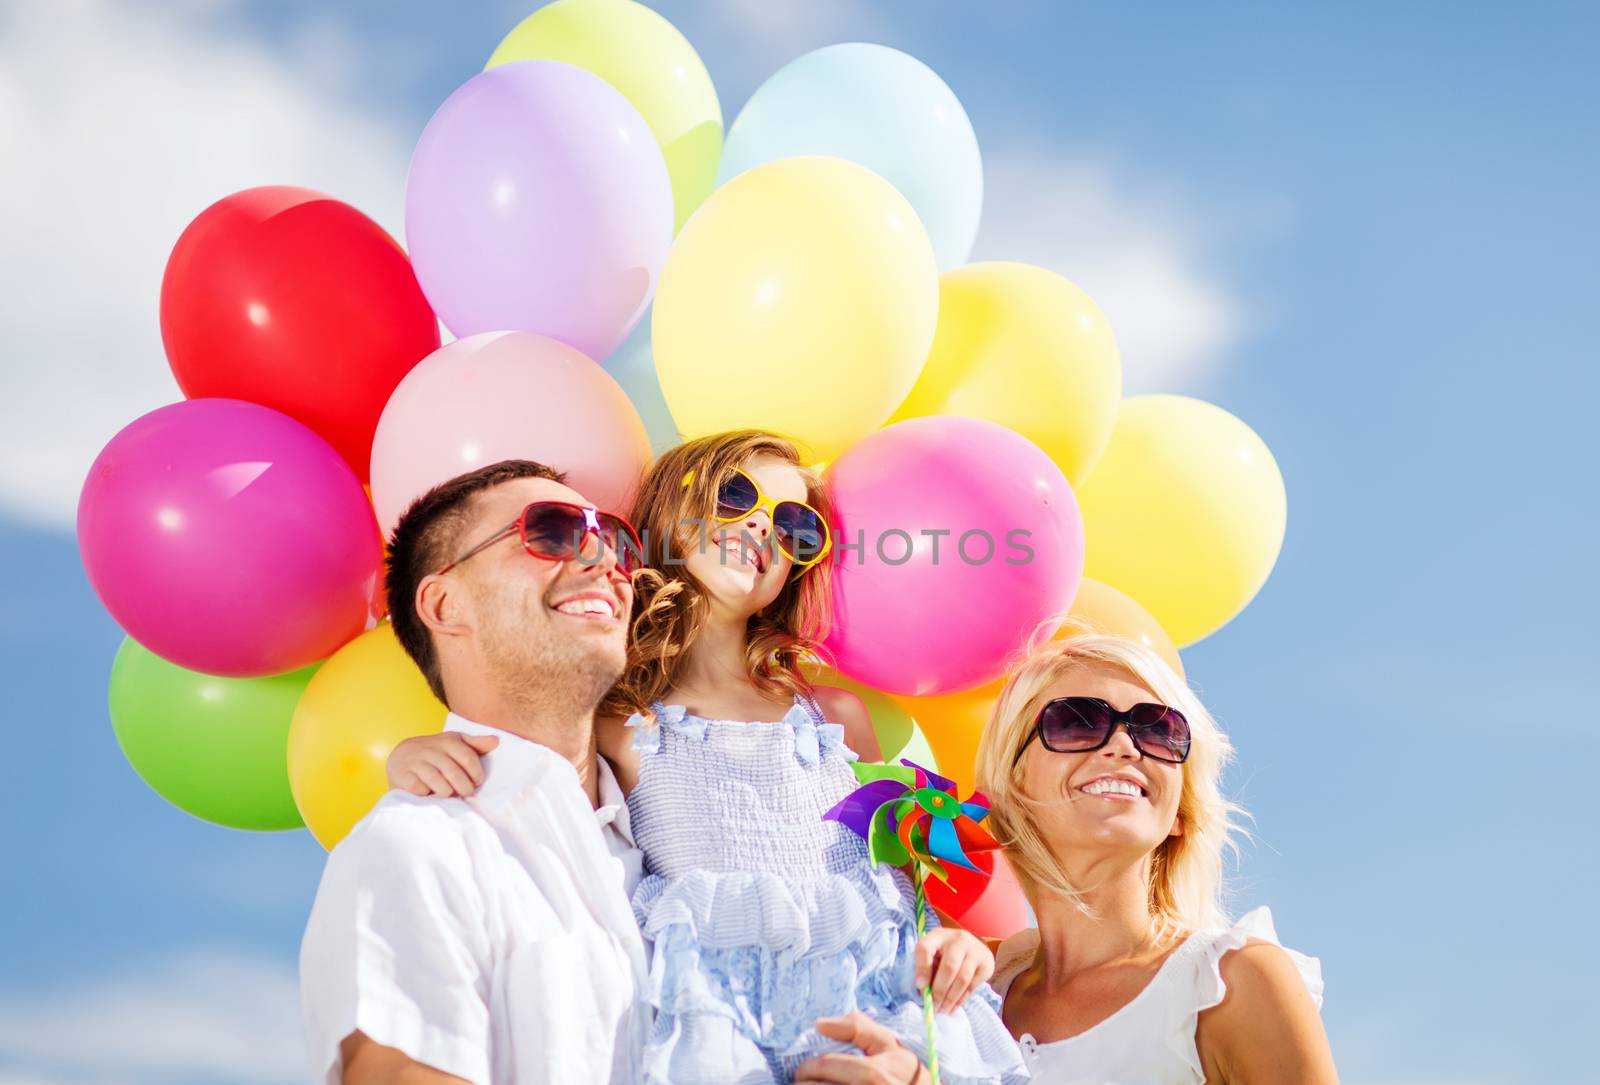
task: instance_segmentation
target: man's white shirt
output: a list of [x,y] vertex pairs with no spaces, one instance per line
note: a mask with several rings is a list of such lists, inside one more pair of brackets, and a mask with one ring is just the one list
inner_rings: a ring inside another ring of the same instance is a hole
[[601,807],[593,809],[571,763],[547,747],[451,714],[445,730],[499,737],[500,745],[485,757],[486,783],[467,799],[424,799],[390,791],[330,854],[301,949],[302,1008],[317,1080],[340,1085],[340,1042],[356,1030],[431,1067],[482,1085],[532,1085],[537,1082],[628,1082],[635,1079],[648,1018],[640,1000],[646,973],[644,950],[629,900],[643,868],[620,789],[605,759],[598,759]]

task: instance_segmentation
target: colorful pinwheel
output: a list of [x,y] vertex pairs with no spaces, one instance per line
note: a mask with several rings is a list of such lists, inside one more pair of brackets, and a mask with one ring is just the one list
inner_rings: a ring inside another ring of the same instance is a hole
[[914,861],[916,871],[929,873],[947,882],[945,864],[951,863],[974,870],[980,869],[968,858],[968,851],[998,850],[999,844],[979,823],[989,814],[987,798],[977,791],[965,802],[961,802],[954,782],[904,759],[899,766],[856,764],[857,776],[866,782],[824,814],[824,818],[839,821],[867,840],[872,860],[899,866]]
[[[955,782],[903,759],[899,766],[855,763],[856,776],[864,783],[822,816],[846,825],[867,841],[869,854],[875,863],[912,864],[917,932],[919,939],[926,933],[926,901],[923,882],[929,873],[947,883],[946,864],[954,864],[982,873],[967,853],[997,850],[1001,845],[979,824],[989,813],[987,798],[976,791],[964,802],[960,800]],[[929,1069],[935,1085],[939,1082],[931,989],[923,990]]]

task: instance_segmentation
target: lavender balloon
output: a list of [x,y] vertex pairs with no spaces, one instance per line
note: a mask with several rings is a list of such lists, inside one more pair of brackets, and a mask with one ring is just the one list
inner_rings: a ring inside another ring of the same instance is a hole
[[468,80],[433,114],[413,154],[406,190],[406,233],[411,260],[428,301],[456,337],[501,330],[532,331],[564,342],[594,359],[604,358],[625,338],[650,302],[674,229],[672,184],[661,151],[641,115],[617,90],[590,72],[554,61],[520,61],[497,66]]
[[195,399],[160,408],[132,422],[111,440],[91,467],[80,498],[77,526],[80,550],[91,583],[112,616],[140,644],[180,667],[228,677],[253,677],[299,669],[328,655],[363,629],[378,571],[380,544],[373,512],[354,473],[333,447],[295,419],[256,404],[230,399]]

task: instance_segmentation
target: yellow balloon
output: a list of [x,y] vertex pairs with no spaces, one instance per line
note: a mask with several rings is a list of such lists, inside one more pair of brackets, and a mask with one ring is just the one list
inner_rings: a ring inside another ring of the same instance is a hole
[[1152,615],[1127,595],[1103,583],[1084,577],[1081,581],[1068,618],[1054,638],[1058,640],[1076,633],[1089,631],[1116,635],[1136,640],[1162,657],[1180,678],[1185,675],[1184,665],[1170,637]]
[[[940,764],[940,771],[966,785],[973,781],[976,754],[981,736],[1008,676],[971,690],[931,697],[893,696],[892,700],[915,718]],[[1051,639],[1057,641],[1088,631],[1134,638],[1163,657],[1181,678],[1186,674],[1177,650],[1157,621],[1134,601],[1111,587],[1084,577],[1066,620]]]
[[1075,487],[1085,478],[1104,449],[1115,424],[1122,380],[1120,357],[1112,331],[1096,304],[1076,285],[1054,272],[1021,263],[987,262],[960,267],[941,275],[937,332],[928,360],[910,394],[895,413],[893,422],[926,415],[962,415],[995,421],[1034,441],[1057,464]]
[[912,387],[933,340],[938,304],[937,270],[932,245],[910,204],[887,182],[862,166],[832,157],[795,157],[756,166],[719,188],[683,229],[668,256],[656,291],[652,327],[654,355],[662,391],[682,434],[690,438],[733,429],[759,428],[785,435],[810,447],[810,460],[831,458],[883,424]]
[[302,695],[291,722],[288,741],[289,782],[298,809],[317,840],[330,850],[371,808],[388,789],[384,765],[395,746],[408,736],[440,732],[448,709],[433,696],[419,670],[403,650],[386,621],[346,644],[324,663]]
[[674,192],[676,230],[714,189],[722,148],[723,130],[720,106],[713,83],[702,61],[688,40],[663,16],[634,0],[557,0],[532,13],[507,35],[490,57],[485,69],[516,60],[547,60],[563,62],[586,70],[609,82],[639,111],[662,149]]
[[1178,395],[1138,396],[1124,400],[1109,446],[1087,480],[1076,492],[1086,528],[1086,574],[1126,593],[1151,613],[1179,647],[1188,646],[1220,628],[1241,611],[1264,584],[1278,556],[1286,528],[1286,495],[1282,476],[1268,447],[1246,424],[1217,406]]

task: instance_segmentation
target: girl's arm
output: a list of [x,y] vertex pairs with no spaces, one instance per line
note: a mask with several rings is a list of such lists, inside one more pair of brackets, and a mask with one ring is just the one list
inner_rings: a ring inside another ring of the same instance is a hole
[[390,789],[407,791],[416,796],[464,797],[472,794],[483,784],[484,776],[481,755],[493,750],[499,743],[498,737],[449,732],[409,738],[398,744],[386,760],[386,774]]
[[814,690],[814,696],[826,719],[844,725],[846,745],[863,761],[878,762],[882,760],[882,754],[868,710],[859,696],[845,689],[818,686]]

